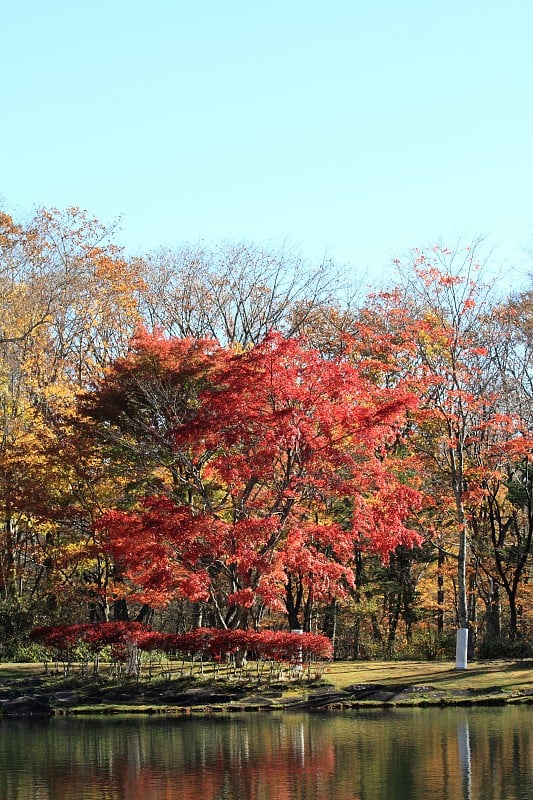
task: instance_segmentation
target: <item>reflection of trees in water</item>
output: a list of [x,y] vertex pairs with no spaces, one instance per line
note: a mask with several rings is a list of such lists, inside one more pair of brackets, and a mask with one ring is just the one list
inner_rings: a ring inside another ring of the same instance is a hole
[[3,720],[0,729],[0,797],[14,800],[144,800],[323,800],[403,800],[420,797],[442,800],[523,800],[532,784],[533,768],[530,709],[477,710],[414,710],[392,712],[294,715],[260,714],[202,718],[65,719],[31,723]]

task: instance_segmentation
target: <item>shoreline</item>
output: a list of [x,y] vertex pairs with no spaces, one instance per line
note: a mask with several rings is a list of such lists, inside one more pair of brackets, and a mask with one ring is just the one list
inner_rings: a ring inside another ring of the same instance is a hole
[[362,685],[355,691],[338,692],[325,687],[320,691],[301,691],[297,697],[289,690],[277,697],[260,696],[244,691],[229,697],[221,698],[217,687],[213,684],[182,692],[162,692],[159,698],[139,698],[136,703],[136,692],[124,690],[120,699],[108,697],[104,687],[101,693],[92,689],[90,698],[82,698],[83,692],[71,689],[57,691],[11,691],[9,697],[0,697],[0,718],[49,716],[54,717],[98,715],[103,716],[131,715],[168,716],[232,715],[246,713],[300,712],[317,713],[328,713],[341,711],[418,708],[452,708],[533,705],[533,690],[510,692],[501,690],[490,692],[467,690],[456,693],[438,691],[433,687],[405,686],[398,690],[394,687]]
[[0,718],[81,715],[211,715],[248,713],[295,712],[323,713],[355,710],[527,705],[533,705],[533,661],[476,662],[466,671],[458,671],[448,662],[333,662],[322,679],[313,681],[251,681],[244,676],[240,679],[215,679],[209,675],[144,677],[140,679],[88,676],[75,671],[67,675],[46,673],[39,665],[0,665]]

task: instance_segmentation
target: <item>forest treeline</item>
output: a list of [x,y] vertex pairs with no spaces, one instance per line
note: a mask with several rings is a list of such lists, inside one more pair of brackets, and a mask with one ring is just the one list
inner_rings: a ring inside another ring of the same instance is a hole
[[78,209],[41,209],[25,224],[0,213],[0,505],[0,659],[32,657],[29,631],[39,626],[127,621],[146,622],[162,633],[185,634],[197,628],[302,630],[328,635],[339,658],[411,656],[434,658],[454,649],[456,627],[467,627],[480,655],[532,655],[531,553],[533,530],[533,352],[533,313],[530,289],[503,298],[483,276],[480,243],[414,251],[405,263],[398,262],[391,287],[364,295],[349,288],[349,277],[327,262],[312,269],[293,253],[240,243],[209,248],[185,246],[130,259],[113,241],[113,232]]

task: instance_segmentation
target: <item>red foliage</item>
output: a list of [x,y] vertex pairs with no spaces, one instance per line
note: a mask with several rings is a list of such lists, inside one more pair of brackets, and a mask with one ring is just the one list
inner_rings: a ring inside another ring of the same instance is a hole
[[[223,355],[218,347],[211,361],[206,342],[188,365],[192,343],[142,335],[130,360],[123,359],[92,399],[93,415],[104,414],[124,381],[137,386],[159,374],[185,388],[185,401],[194,395],[195,403],[173,419],[173,453],[180,465],[180,480],[189,493],[187,503],[164,495],[147,498],[137,512],[108,512],[98,523],[106,536],[108,549],[125,569],[140,599],[158,606],[183,595],[194,601],[208,601],[214,597],[235,626],[240,624],[256,601],[277,609],[283,608],[290,575],[297,575],[300,584],[313,588],[315,600],[328,599],[354,581],[350,564],[355,544],[362,542],[385,557],[396,545],[417,543],[418,537],[406,524],[419,499],[416,491],[403,485],[388,454],[409,409],[417,405],[414,396],[398,385],[393,389],[376,388],[353,364],[326,359],[300,342],[273,334],[248,352]],[[353,508],[351,520],[336,521],[334,507],[338,500]]]
[[284,631],[264,631],[200,628],[181,635],[155,632],[136,622],[109,622],[72,625],[63,625],[35,628],[30,635],[31,640],[40,643],[62,655],[71,654],[77,645],[84,643],[95,653],[110,645],[117,655],[126,645],[136,644],[140,650],[148,652],[159,651],[171,654],[181,653],[190,656],[200,655],[217,661],[226,654],[250,651],[259,659],[293,663],[315,659],[331,659],[333,654],[332,643],[326,636],[311,633],[297,634]]
[[33,629],[29,636],[31,640],[42,644],[64,655],[70,655],[77,645],[84,643],[93,652],[100,652],[105,646],[122,646],[133,643],[138,644],[147,633],[147,629],[141,624],[136,622],[108,622],[104,623],[91,623],[72,625],[45,626]]

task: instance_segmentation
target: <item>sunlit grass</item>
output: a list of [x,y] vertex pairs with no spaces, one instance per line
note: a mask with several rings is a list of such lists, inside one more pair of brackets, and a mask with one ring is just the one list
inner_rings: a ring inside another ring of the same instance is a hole
[[533,661],[525,662],[497,660],[486,662],[472,662],[466,670],[455,670],[453,662],[336,662],[327,666],[324,679],[339,690],[355,684],[372,684],[395,685],[399,684],[432,686],[437,689],[449,691],[467,689],[479,690],[499,688],[501,690],[533,689]]
[[[495,661],[471,662],[466,670],[455,670],[453,662],[376,661],[336,662],[326,664],[322,680],[338,689],[343,689],[354,684],[373,684],[394,685],[398,684],[421,685],[431,685],[443,689],[481,689],[499,686],[504,689],[520,688],[533,688],[533,660],[525,661],[493,660]],[[0,663],[0,679],[20,679],[26,677],[44,675],[43,663]],[[212,665],[205,663],[201,671],[198,663],[193,670],[195,678],[213,679],[215,675]],[[253,672],[231,669],[231,677],[253,678]],[[169,675],[174,679],[180,677],[180,670],[176,664]],[[225,678],[225,670],[217,668],[216,677]],[[105,677],[107,669],[105,664],[101,666],[101,674]],[[184,672],[183,678],[189,677],[189,667]],[[73,675],[79,671],[74,664]]]

